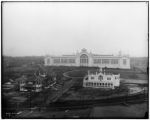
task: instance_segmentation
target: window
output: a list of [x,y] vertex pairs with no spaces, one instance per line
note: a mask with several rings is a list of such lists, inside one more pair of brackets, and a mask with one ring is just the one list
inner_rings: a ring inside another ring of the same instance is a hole
[[75,59],[69,59],[69,63],[75,63]]
[[103,76],[100,75],[98,78],[100,81],[103,80]]
[[64,63],[64,59],[61,59],[61,63]]
[[109,64],[109,59],[102,59],[102,64]]
[[47,64],[50,64],[50,59],[48,58],[47,60]]
[[101,63],[101,59],[94,59],[94,64],[100,64]]
[[126,65],[126,59],[123,59],[123,64]]
[[111,78],[109,77],[107,77],[107,80],[111,80]]
[[118,62],[119,64],[118,59],[111,59],[111,64],[118,64]]
[[94,79],[94,77],[91,77],[91,79]]
[[88,77],[86,77],[85,80],[88,80]]
[[82,54],[80,57],[80,63],[88,63],[88,56],[86,54]]
[[89,82],[89,86],[91,86],[91,82]]
[[94,83],[94,86],[96,86],[96,83]]
[[68,63],[68,59],[61,59],[61,63]]
[[64,59],[64,63],[67,63],[69,61],[66,59]]
[[60,59],[54,59],[54,63],[60,63]]

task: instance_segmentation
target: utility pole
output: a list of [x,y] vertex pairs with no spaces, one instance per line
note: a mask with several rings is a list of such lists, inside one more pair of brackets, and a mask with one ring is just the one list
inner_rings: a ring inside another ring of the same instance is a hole
[[63,94],[63,89],[64,81],[61,82],[63,82],[61,88],[62,88],[61,93],[61,97]]
[[33,89],[32,84],[28,84],[26,87],[26,88],[28,92],[27,92],[29,100],[29,106],[31,112],[31,94]]
[[28,93],[29,97],[29,103],[30,107],[29,105],[30,109],[31,112],[31,90],[29,90],[29,95]]

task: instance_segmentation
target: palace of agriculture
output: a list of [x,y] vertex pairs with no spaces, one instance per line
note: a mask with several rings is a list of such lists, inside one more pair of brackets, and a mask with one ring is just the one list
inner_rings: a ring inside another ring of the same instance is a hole
[[82,49],[81,52],[77,52],[76,54],[72,55],[53,56],[46,56],[44,62],[46,67],[47,66],[83,66],[96,67],[100,67],[115,68],[130,69],[130,60],[129,56],[127,56],[120,54],[116,56],[112,55],[106,55],[94,54],[90,52],[89,53],[86,49]]

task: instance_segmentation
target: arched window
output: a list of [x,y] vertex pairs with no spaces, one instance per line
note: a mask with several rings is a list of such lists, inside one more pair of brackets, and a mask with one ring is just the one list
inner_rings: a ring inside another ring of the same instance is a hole
[[82,54],[80,57],[80,62],[81,66],[87,66],[88,64],[88,56],[86,54]]
[[100,81],[103,80],[103,76],[101,74],[98,78]]
[[107,77],[107,80],[111,80],[111,77]]
[[93,75],[91,78],[92,79],[94,79]]

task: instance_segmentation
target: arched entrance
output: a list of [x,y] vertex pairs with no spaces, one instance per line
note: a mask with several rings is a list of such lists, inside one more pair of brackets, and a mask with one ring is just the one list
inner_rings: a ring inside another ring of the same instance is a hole
[[82,54],[80,57],[80,66],[88,66],[88,61],[89,63],[88,56],[86,54]]

